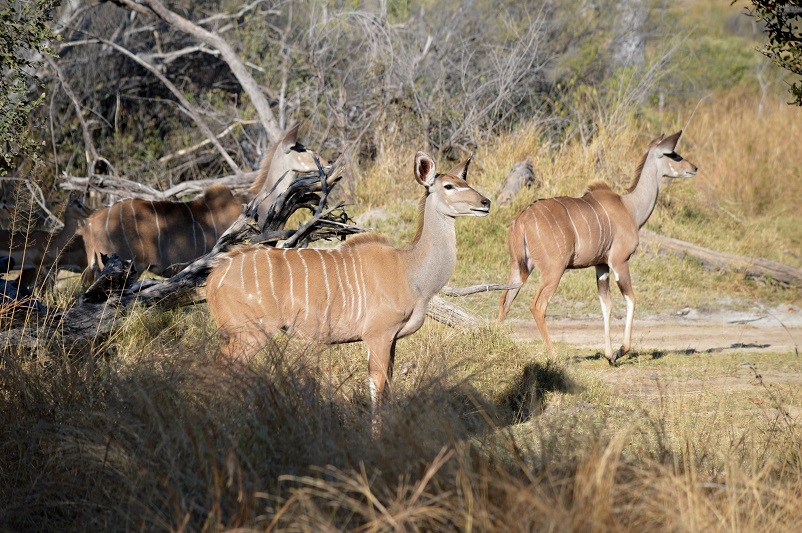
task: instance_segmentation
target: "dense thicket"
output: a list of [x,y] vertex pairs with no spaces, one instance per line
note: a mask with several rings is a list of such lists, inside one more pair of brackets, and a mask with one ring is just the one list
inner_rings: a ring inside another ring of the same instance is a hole
[[[498,131],[529,120],[544,121],[552,133],[591,136],[598,118],[579,103],[597,107],[615,124],[621,106],[645,100],[668,69],[674,42],[659,0],[559,2],[555,0],[443,2],[296,2],[256,1],[245,4],[226,0],[169,2],[168,8],[225,39],[234,48],[269,97],[280,126],[304,120],[307,143],[337,153],[352,145],[358,158],[372,158],[390,142],[406,142],[446,154],[467,151]],[[256,166],[266,141],[245,93],[217,52],[156,17],[132,12],[112,2],[96,3],[68,0],[60,8],[54,29],[61,37],[58,62],[39,71],[48,84],[49,103],[31,117],[35,133],[46,145],[41,152],[47,163],[37,174],[50,178],[63,171],[82,175],[107,168],[89,169],[85,153],[93,148],[121,174],[156,185],[227,172],[219,155],[207,146],[202,135],[161,80],[108,43],[124,48],[156,67],[196,106],[233,158],[244,168]],[[85,122],[82,126],[74,110],[79,106]]]

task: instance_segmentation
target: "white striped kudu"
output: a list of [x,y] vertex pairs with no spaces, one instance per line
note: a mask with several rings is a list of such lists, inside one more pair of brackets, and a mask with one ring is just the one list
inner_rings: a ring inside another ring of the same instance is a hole
[[224,340],[223,351],[230,356],[250,356],[266,343],[272,335],[280,330],[299,334],[305,338],[331,344],[364,341],[367,347],[369,379],[372,404],[375,408],[391,375],[396,341],[417,331],[423,324],[428,302],[448,281],[456,265],[455,216],[487,216],[491,202],[465,182],[470,157],[445,174],[436,174],[434,161],[421,151],[415,157],[415,178],[426,190],[421,201],[417,235],[406,248],[395,248],[384,238],[375,234],[357,235],[337,249],[278,249],[261,246],[250,246],[235,250],[223,257],[207,278],[207,296],[209,307]]
[[[510,273],[508,285],[522,285],[535,267],[540,271],[540,285],[530,309],[551,358],[555,359],[555,350],[546,327],[545,316],[548,303],[566,270],[595,266],[598,292],[604,321],[605,355],[611,365],[630,350],[635,303],[628,262],[638,245],[638,231],[646,222],[655,208],[662,177],[689,178],[697,174],[697,167],[674,152],[682,131],[666,138],[660,137],[652,141],[638,168],[633,182],[623,196],[615,193],[604,183],[593,183],[581,198],[559,197],[537,200],[525,209],[512,221],[509,231]],[[627,309],[623,346],[613,354],[610,336],[611,297],[609,276],[611,271],[626,301]],[[499,306],[499,320],[503,321],[519,291],[519,287],[502,293]]]
[[[126,199],[100,209],[89,219],[83,232],[88,263],[83,282],[89,284],[102,267],[101,254],[111,255],[116,252],[122,259],[133,260],[137,273],[149,270],[155,274],[168,277],[178,272],[188,263],[210,251],[219,238],[237,219],[249,198],[235,196],[228,187],[218,184],[207,188],[202,196],[188,202],[152,201],[137,199]],[[280,140],[271,147],[263,158],[256,178],[249,191],[255,196],[263,191],[269,192],[279,179],[284,176],[282,184],[289,184],[297,174],[318,171],[315,156],[325,166],[327,162],[297,142],[298,125],[284,132]]]
[[64,213],[64,226],[60,231],[53,233],[41,230],[23,231],[0,230],[0,255],[12,256],[20,271],[19,281],[28,286],[36,280],[38,272],[43,269],[55,270],[46,274],[53,274],[60,267],[82,268],[85,264],[85,253],[80,243],[80,235],[76,235],[79,225],[93,213],[84,205],[82,196],[71,192]]

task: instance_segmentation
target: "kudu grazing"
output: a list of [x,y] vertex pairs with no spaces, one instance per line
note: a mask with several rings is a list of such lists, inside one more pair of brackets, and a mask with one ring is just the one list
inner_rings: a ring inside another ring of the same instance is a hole
[[[83,232],[88,266],[84,274],[84,284],[88,286],[102,267],[101,254],[110,255],[116,252],[123,260],[133,260],[137,272],[150,271],[158,275],[169,277],[181,270],[185,265],[210,251],[219,238],[241,214],[243,206],[250,198],[235,196],[227,186],[216,184],[207,188],[202,196],[187,202],[163,201],[152,201],[140,199],[126,199],[100,209],[89,219]],[[283,177],[282,183],[289,183],[297,174],[317,171],[316,157],[325,166],[327,162],[297,142],[298,126],[284,132],[280,140],[272,145],[263,158],[256,178],[249,191],[254,196],[264,191],[268,192]]]
[[[635,301],[628,262],[639,243],[638,232],[654,210],[663,177],[689,178],[697,174],[697,167],[674,152],[682,131],[665,138],[661,136],[651,142],[626,193],[622,195],[615,193],[605,183],[593,183],[581,197],[558,197],[538,200],[527,207],[512,221],[509,231],[510,275],[508,284],[520,287],[502,292],[499,307],[499,320],[503,322],[521,287],[535,267],[540,271],[540,285],[530,309],[551,358],[555,360],[555,350],[550,338],[545,320],[547,306],[566,270],[595,267],[597,286],[604,321],[605,355],[611,365],[630,350]],[[626,318],[623,345],[613,354],[610,335],[611,296],[610,289],[610,272],[615,279],[626,301]]]
[[72,270],[79,270],[85,266],[85,256],[80,235],[76,235],[76,230],[93,212],[83,204],[83,196],[71,192],[64,213],[64,226],[60,231],[53,233],[41,230],[22,231],[0,230],[0,255],[7,255],[13,258],[21,271],[19,281],[28,286],[39,278],[41,280],[50,279],[58,268],[68,268]]
[[374,410],[380,401],[387,382],[391,377],[396,341],[417,331],[423,325],[428,302],[448,281],[456,265],[455,216],[487,216],[491,202],[468,185],[466,178],[470,157],[445,174],[437,174],[433,159],[418,151],[414,165],[415,179],[426,189],[420,204],[417,234],[408,246],[396,249],[386,238],[373,234],[357,235],[336,249],[281,249],[262,246],[248,246],[233,251],[222,258],[207,279],[207,302],[223,339],[223,352],[232,357],[249,357],[280,330],[308,339],[331,344],[364,341],[367,349],[370,394]]

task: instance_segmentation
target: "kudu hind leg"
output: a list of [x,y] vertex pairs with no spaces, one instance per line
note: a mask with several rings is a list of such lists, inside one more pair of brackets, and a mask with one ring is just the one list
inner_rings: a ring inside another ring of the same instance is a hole
[[606,265],[600,265],[595,267],[598,293],[601,307],[604,325],[605,356],[612,366],[613,363],[613,354],[610,333],[610,321],[612,300],[610,290],[610,268]]
[[632,327],[634,318],[635,302],[635,297],[632,285],[628,262],[624,262],[617,266],[613,266],[618,286],[626,302],[626,317],[624,337],[623,343],[620,349],[615,352],[611,361],[612,364],[619,358],[629,352],[631,347],[631,343]]
[[556,361],[556,351],[552,343],[545,320],[547,308],[549,301],[555,292],[563,273],[548,275],[541,271],[541,276],[540,285],[535,298],[531,304],[530,309],[534,318],[551,360]]

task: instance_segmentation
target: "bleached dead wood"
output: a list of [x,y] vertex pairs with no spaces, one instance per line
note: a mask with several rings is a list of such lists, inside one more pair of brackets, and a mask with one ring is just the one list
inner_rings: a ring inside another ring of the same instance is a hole
[[534,168],[532,162],[528,160],[515,163],[508,174],[503,183],[497,198],[497,204],[500,206],[510,203],[523,187],[532,187],[535,183]]
[[729,270],[743,273],[746,277],[770,279],[788,286],[802,286],[802,269],[760,258],[755,258],[714,251],[697,245],[661,235],[642,228],[639,233],[641,243],[656,247],[660,253],[671,254],[681,257],[691,257],[700,262],[706,269]]
[[139,198],[147,200],[171,200],[180,199],[187,196],[195,196],[200,194],[210,185],[217,183],[229,186],[232,190],[242,192],[248,189],[256,177],[257,172],[248,172],[241,175],[232,175],[223,177],[189,181],[180,183],[163,191],[154,188],[122,177],[96,174],[90,177],[64,175],[60,177],[61,188],[70,191],[94,191],[123,198]]

